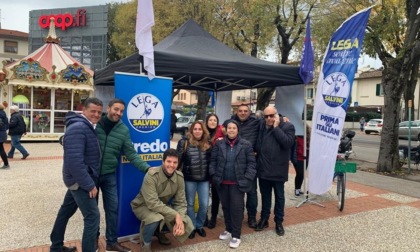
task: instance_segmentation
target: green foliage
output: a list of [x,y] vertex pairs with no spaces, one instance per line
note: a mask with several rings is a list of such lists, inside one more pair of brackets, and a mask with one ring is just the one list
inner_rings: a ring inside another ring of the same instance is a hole
[[111,43],[115,46],[118,57],[123,58],[127,57],[137,51],[135,44],[135,30],[137,7],[137,1],[133,1],[123,4],[116,7],[114,20],[110,21],[114,23],[114,28],[111,35]]

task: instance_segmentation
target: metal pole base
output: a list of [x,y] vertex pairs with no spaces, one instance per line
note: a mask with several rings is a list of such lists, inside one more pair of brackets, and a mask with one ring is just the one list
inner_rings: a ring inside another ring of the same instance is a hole
[[311,203],[319,206],[325,208],[325,206],[315,201],[313,200],[315,199],[309,199],[309,193],[307,190],[306,197],[302,202],[300,202],[297,206],[296,204],[296,208],[298,208],[304,204],[305,203]]

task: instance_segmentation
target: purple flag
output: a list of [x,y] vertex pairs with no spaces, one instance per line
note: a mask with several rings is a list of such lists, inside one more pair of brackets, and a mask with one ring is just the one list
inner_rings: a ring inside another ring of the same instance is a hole
[[304,84],[308,84],[313,78],[314,68],[314,54],[312,45],[311,41],[310,22],[310,18],[308,18],[307,22],[306,37],[305,35],[304,46],[302,56],[300,69],[299,70],[299,74]]

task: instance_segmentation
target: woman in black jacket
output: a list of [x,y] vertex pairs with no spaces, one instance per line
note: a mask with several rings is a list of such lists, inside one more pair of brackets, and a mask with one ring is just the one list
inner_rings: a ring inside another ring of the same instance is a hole
[[219,235],[219,239],[223,240],[230,239],[230,248],[237,248],[241,242],[240,238],[241,232],[242,222],[244,214],[244,194],[252,189],[252,183],[256,175],[256,162],[254,152],[250,143],[246,140],[238,136],[239,126],[237,122],[233,120],[229,120],[226,124],[226,135],[223,140],[217,141],[213,147],[210,164],[210,176],[212,176],[213,183],[216,187],[220,198],[223,210],[226,228],[224,232]]
[[6,114],[4,111],[4,107],[1,103],[0,105],[0,155],[2,160],[4,164],[1,168],[0,166],[1,169],[6,169],[10,167],[9,164],[8,160],[4,147],[4,141],[5,143],[7,139],[8,119]]
[[[187,200],[187,214],[191,219],[195,227],[195,231],[190,234],[189,238],[193,239],[196,233],[205,238],[206,234],[203,228],[205,220],[207,219],[207,212],[209,197],[209,164],[211,152],[211,144],[209,138],[209,133],[202,121],[195,121],[190,127],[187,133],[187,136],[181,139],[178,143],[177,150],[181,168],[183,173],[185,182],[185,192]],[[196,216],[194,210],[195,195],[198,194],[199,207]]]

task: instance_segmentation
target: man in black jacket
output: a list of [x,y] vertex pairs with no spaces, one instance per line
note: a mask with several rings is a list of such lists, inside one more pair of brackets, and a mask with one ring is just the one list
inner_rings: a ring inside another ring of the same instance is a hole
[[288,173],[291,148],[295,141],[295,129],[294,125],[281,119],[277,112],[276,108],[269,106],[264,110],[265,125],[260,126],[259,134],[256,145],[257,153],[257,174],[259,181],[262,203],[261,218],[256,227],[256,231],[260,231],[267,227],[270,214],[272,194],[274,188],[275,200],[274,212],[276,225],[275,229],[278,236],[283,236],[285,232],[282,223],[283,223],[285,202],[284,189],[284,184],[288,179]]
[[12,159],[16,148],[17,149],[21,152],[22,156],[23,155],[22,159],[26,159],[29,155],[29,154],[25,148],[21,145],[20,140],[23,134],[26,134],[26,125],[22,116],[19,112],[19,107],[15,105],[11,105],[13,106],[10,106],[10,112],[11,114],[9,126],[9,134],[11,137],[11,148],[9,152],[8,153],[8,159]]
[[[262,119],[258,119],[251,115],[250,108],[245,104],[241,104],[238,108],[236,115],[232,119],[236,121],[239,125],[239,136],[244,139],[250,142],[255,152],[255,145],[257,138],[260,126],[262,123]],[[258,203],[257,186],[257,182],[255,177],[252,185],[252,189],[246,193],[247,196],[246,207],[248,215],[248,226],[251,228],[256,228],[257,223],[256,220],[257,207]]]

